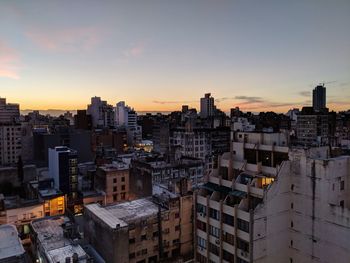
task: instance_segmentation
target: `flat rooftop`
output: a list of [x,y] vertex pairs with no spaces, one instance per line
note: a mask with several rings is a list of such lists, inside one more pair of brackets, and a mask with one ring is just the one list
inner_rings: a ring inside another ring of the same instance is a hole
[[38,240],[44,249],[46,256],[52,263],[60,262],[64,262],[67,257],[73,258],[72,257],[74,253],[78,254],[78,262],[87,262],[87,255],[80,245],[74,244],[72,240],[64,237],[64,230],[62,225],[71,222],[67,217],[62,216],[60,217],[52,217],[33,221],[31,224],[34,231],[37,235]]
[[152,202],[149,198],[142,198],[130,202],[126,202],[119,204],[107,206],[104,207],[99,204],[92,204],[86,205],[86,208],[111,228],[114,229],[121,227],[127,227],[131,223],[139,219],[145,218],[156,215],[158,212],[158,206]]
[[0,260],[23,255],[25,251],[18,236],[18,233],[16,227],[12,225],[6,224],[0,226]]

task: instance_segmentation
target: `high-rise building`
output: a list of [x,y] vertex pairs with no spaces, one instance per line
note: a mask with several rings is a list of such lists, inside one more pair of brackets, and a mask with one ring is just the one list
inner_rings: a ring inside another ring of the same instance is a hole
[[92,124],[91,115],[87,114],[87,111],[85,110],[77,110],[77,114],[74,117],[75,124],[75,128],[78,129],[91,130],[91,129]]
[[50,175],[54,180],[55,188],[61,190],[65,194],[67,194],[68,202],[67,207],[77,212],[79,207],[76,203],[78,196],[78,177],[77,156],[77,152],[74,150],[64,146],[60,146],[49,149],[49,171]]
[[18,159],[22,152],[21,133],[21,127],[19,123],[19,105],[7,103],[5,98],[0,98],[0,166],[5,165],[10,165],[16,163]]
[[301,112],[297,116],[297,123],[296,127],[297,135],[297,140],[298,144],[306,146],[316,146],[325,145],[329,143],[330,131],[329,127],[330,127],[329,123],[330,117],[327,109],[323,108],[323,111],[316,111],[311,107],[303,107]]
[[19,108],[19,104],[6,103],[6,98],[0,98],[0,123],[3,124],[11,124],[18,121],[20,115]]
[[202,118],[206,118],[210,117],[214,115],[215,107],[214,103],[214,99],[215,98],[211,97],[211,93],[206,93],[204,97],[200,99],[200,117]]
[[325,89],[324,85],[318,85],[318,86],[314,88],[313,93],[313,107],[315,111],[319,111],[324,108],[326,108],[326,87]]
[[195,194],[196,211],[195,215],[196,251],[196,262],[237,262],[241,263],[290,262],[331,262],[335,259],[339,262],[348,262],[350,254],[346,248],[350,245],[349,238],[350,220],[348,191],[349,164],[350,156],[344,156],[330,158],[329,147],[321,147],[305,149],[288,147],[288,136],[283,133],[245,133],[239,132],[233,134],[231,151],[221,156],[218,169],[214,169],[207,181]]
[[107,101],[103,101],[100,97],[92,97],[91,100],[91,104],[89,104],[87,110],[87,114],[91,115],[92,125],[94,128],[99,127],[113,127],[114,125],[114,115],[113,106],[107,104]]
[[115,127],[122,126],[126,127],[128,135],[128,144],[131,145],[142,140],[142,130],[141,126],[137,125],[137,114],[135,110],[130,107],[126,105],[124,101],[121,101],[116,104],[115,111]]

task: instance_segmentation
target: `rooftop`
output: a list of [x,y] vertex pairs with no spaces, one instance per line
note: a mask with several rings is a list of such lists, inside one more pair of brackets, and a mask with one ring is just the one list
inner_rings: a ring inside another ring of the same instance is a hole
[[18,236],[18,233],[16,227],[12,225],[6,224],[0,226],[0,260],[3,259],[19,256],[24,255],[25,251]]
[[79,262],[87,262],[87,256],[85,252],[80,245],[74,243],[71,239],[67,238],[64,234],[64,228],[63,226],[70,223],[69,218],[62,216],[58,217],[50,217],[33,221],[31,224],[33,229],[37,236],[38,241],[42,246],[45,252],[47,257],[50,261],[54,263],[59,262],[65,262],[66,257],[72,257],[76,253],[78,256]]
[[158,206],[151,201],[151,200],[147,198],[139,199],[130,202],[126,202],[119,204],[102,207],[100,204],[90,204],[85,207],[100,219],[111,228],[127,227],[131,223],[137,220],[142,218],[146,218],[158,214]]

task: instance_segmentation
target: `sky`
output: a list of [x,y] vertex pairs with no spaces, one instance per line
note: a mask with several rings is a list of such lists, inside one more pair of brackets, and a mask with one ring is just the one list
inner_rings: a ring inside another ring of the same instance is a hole
[[175,0],[103,0],[31,0],[0,0],[0,97],[6,97],[8,102],[20,103],[21,109],[84,109],[92,96],[99,96],[113,105],[122,100],[139,111],[156,111],[179,110],[184,103],[199,108],[199,98],[209,91],[215,99],[217,107],[225,111],[237,106],[246,111],[268,111],[285,112],[291,108],[311,105],[311,91],[318,83],[325,83],[327,90],[327,106],[335,111],[350,109],[350,0],[325,1],[321,0],[255,0]]

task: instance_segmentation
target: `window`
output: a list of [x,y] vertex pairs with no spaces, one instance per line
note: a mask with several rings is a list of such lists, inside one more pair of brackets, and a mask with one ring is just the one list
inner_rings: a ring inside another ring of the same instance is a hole
[[223,259],[228,262],[233,263],[234,263],[234,255],[225,250],[222,250],[223,254]]
[[125,190],[125,185],[122,185],[121,189],[124,190]]
[[153,237],[158,237],[158,231],[154,231],[156,232],[153,232]]
[[213,244],[214,243],[209,243],[209,251],[214,254],[218,256],[219,256],[219,247]]
[[197,228],[205,232],[206,232],[206,223],[203,222],[199,220],[197,220]]
[[295,227],[294,226],[294,224],[292,220],[290,224],[291,228]]
[[341,180],[343,181],[340,181],[340,190],[344,190],[345,186],[345,181]]
[[210,226],[210,234],[215,237],[219,238],[220,234],[220,229],[217,228],[213,226]]
[[226,225],[227,224],[231,226],[234,226],[234,217],[230,215],[223,213],[223,221]]
[[113,178],[113,183],[117,183],[117,179],[115,178]]
[[117,201],[117,194],[114,194],[113,197],[113,201]]
[[291,191],[295,190],[294,189],[294,184],[292,184],[291,187]]
[[239,238],[237,238],[237,247],[242,250],[248,253],[249,253],[249,243]]
[[146,240],[147,240],[146,234],[145,234],[141,236],[141,241]]
[[175,213],[175,218],[179,218],[179,213]]
[[238,218],[237,220],[238,228],[239,229],[245,232],[249,233],[249,222],[246,221]]
[[180,225],[176,225],[178,226],[175,226],[175,231],[180,231]]
[[219,220],[220,220],[220,218],[219,211],[215,209],[211,208],[210,208],[209,212],[209,216],[214,219]]
[[294,205],[295,204],[291,203],[291,209],[294,209]]
[[290,246],[293,247],[293,240],[290,241]]
[[206,240],[198,236],[197,239],[198,246],[201,248],[206,249]]
[[180,243],[180,240],[179,239],[175,239],[174,241],[173,239],[173,245]]
[[147,249],[143,249],[141,252],[142,255],[146,255],[147,253]]
[[196,208],[197,212],[203,214],[203,216],[206,216],[206,207],[204,205],[200,204],[197,203]]
[[135,258],[135,253],[130,253],[129,255],[129,259],[131,259]]
[[121,180],[123,182],[125,182],[125,177],[122,177]]
[[116,192],[117,191],[117,187],[115,185],[113,188],[113,192]]
[[344,208],[344,200],[341,200],[340,203],[340,207],[343,208]]
[[232,245],[234,245],[234,235],[231,234],[226,232],[223,232],[223,241],[228,243]]
[[135,242],[135,238],[131,238],[130,240],[129,238],[129,244],[134,244]]
[[121,193],[121,199],[124,200],[125,200],[126,196],[126,194],[125,193]]

